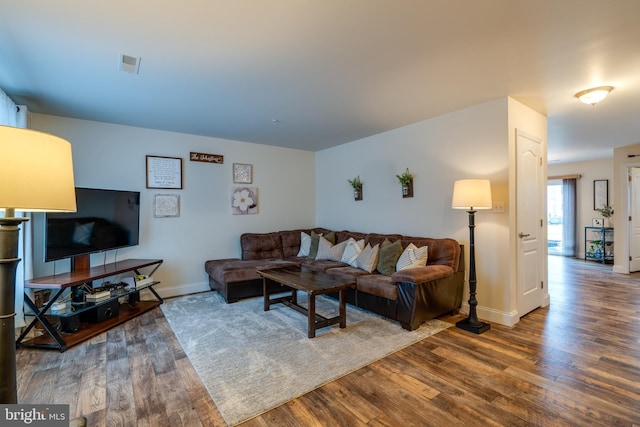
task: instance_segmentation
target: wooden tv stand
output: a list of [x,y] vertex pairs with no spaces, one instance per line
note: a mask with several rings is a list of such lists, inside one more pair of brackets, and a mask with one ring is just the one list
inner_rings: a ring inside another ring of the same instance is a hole
[[[33,279],[25,282],[25,289],[38,290],[52,290],[52,296],[46,304],[40,308],[32,301],[29,294],[25,291],[25,303],[34,312],[30,313],[25,312],[25,316],[33,316],[33,319],[16,341],[17,348],[21,345],[32,347],[57,349],[63,352],[70,347],[102,333],[113,327],[121,324],[162,304],[163,300],[153,288],[160,282],[154,281],[138,287],[130,287],[112,291],[110,298],[95,303],[87,302],[75,303],[67,302],[65,309],[52,312],[51,308],[67,288],[74,288],[92,281],[130,272],[140,275],[140,270],[147,267],[153,269],[147,274],[151,276],[162,263],[162,259],[130,259],[99,266],[77,270],[60,274]],[[67,333],[61,332],[49,321],[47,317],[69,320],[75,316],[94,310],[105,304],[113,303],[123,297],[132,297],[136,302],[132,304],[120,304],[118,315],[97,323],[80,322],[77,331]],[[28,334],[38,323],[42,325],[46,333],[35,338],[25,339]],[[139,301],[138,294],[142,289],[148,289],[157,299],[153,301]]]

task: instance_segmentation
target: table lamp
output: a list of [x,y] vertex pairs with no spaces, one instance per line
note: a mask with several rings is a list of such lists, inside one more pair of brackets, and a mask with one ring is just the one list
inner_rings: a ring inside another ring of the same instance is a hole
[[476,307],[478,303],[476,297],[476,276],[475,255],[474,232],[475,227],[474,218],[476,210],[481,209],[490,209],[492,205],[490,181],[485,179],[467,179],[455,181],[454,186],[452,204],[452,208],[457,209],[466,209],[469,215],[470,247],[469,289],[470,297],[468,302],[469,306],[469,313],[467,318],[456,323],[456,327],[478,334],[484,333],[490,329],[490,324],[479,321],[477,316]]
[[0,126],[0,211],[4,210],[4,216],[0,218],[0,404],[17,404],[15,321],[15,284],[17,267],[19,263],[18,252],[19,225],[29,219],[22,217],[15,217],[15,211],[30,212],[75,212],[76,206],[71,144],[67,141],[52,135],[31,130],[5,126]]

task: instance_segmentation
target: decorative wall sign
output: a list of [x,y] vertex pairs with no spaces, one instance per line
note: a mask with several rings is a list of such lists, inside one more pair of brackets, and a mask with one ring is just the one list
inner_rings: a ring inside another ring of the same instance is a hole
[[258,214],[258,189],[254,187],[236,187],[232,189],[231,204],[233,215],[250,214]]
[[222,164],[224,163],[224,157],[223,155],[192,152],[190,152],[190,161],[205,162],[209,163]]
[[233,182],[235,183],[252,184],[252,165],[248,164],[234,163],[233,166]]
[[182,176],[182,158],[167,157],[161,156],[156,156],[146,155],[146,187],[149,188],[176,189],[183,189]]
[[156,194],[154,198],[154,217],[178,217],[180,212],[179,211],[179,195],[175,194]]
[[594,210],[600,209],[608,205],[608,180],[594,180],[593,184],[594,186],[593,190],[594,204]]

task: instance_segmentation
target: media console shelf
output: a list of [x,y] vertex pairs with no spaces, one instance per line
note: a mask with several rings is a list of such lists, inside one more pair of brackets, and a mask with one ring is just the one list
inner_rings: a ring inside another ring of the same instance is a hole
[[[141,275],[140,270],[147,267],[153,269],[147,275],[151,276],[162,263],[162,259],[130,259],[117,262],[89,268],[76,270],[72,272],[32,279],[25,282],[25,289],[38,290],[52,290],[52,296],[46,304],[40,308],[32,301],[29,294],[25,291],[25,304],[34,312],[30,313],[25,312],[25,316],[33,316],[33,319],[16,341],[16,347],[21,345],[32,347],[57,349],[63,352],[72,346],[102,333],[113,327],[121,324],[162,304],[163,300],[152,287],[160,282],[154,281],[139,287],[124,288],[111,291],[111,297],[99,302],[66,303],[66,309],[53,311],[51,308],[67,288],[74,288],[89,282],[133,271],[137,275]],[[60,332],[46,317],[59,318],[61,322],[69,320],[81,314],[96,310],[101,306],[118,301],[123,297],[132,297],[133,303],[120,305],[117,315],[97,323],[80,322],[76,332]],[[28,334],[39,322],[47,333],[30,339],[25,339]],[[137,294],[144,289],[149,289],[156,299],[152,301],[140,301]]]

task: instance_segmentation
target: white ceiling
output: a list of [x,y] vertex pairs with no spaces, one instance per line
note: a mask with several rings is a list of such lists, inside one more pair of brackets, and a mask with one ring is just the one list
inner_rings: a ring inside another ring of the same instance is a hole
[[[640,142],[640,0],[148,0],[0,0],[0,87],[18,103],[26,103],[33,112],[317,151],[508,95],[549,117],[549,161],[575,161],[612,156],[612,148]],[[609,97],[596,107],[581,104],[573,95],[580,90],[602,84],[616,87]],[[120,54],[142,57],[139,75],[117,71]]]

